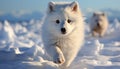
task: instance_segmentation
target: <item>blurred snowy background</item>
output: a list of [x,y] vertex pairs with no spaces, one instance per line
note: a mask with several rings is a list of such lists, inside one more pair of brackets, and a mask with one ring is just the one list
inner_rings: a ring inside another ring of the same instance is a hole
[[[30,0],[32,1],[26,0],[19,0],[21,1],[15,0],[9,0],[11,1],[5,0],[0,0],[0,69],[58,69],[58,65],[48,60],[41,38],[41,27],[42,19],[45,13],[47,6],[47,5],[50,0],[42,0],[44,1],[38,0]],[[98,1],[94,0],[91,1],[87,0],[82,1],[78,0],[79,4],[80,2],[81,9],[84,15],[85,21],[85,43],[81,50],[78,54],[76,58],[71,65],[69,69],[120,69],[120,10],[119,6],[120,1],[116,0],[102,0]],[[94,11],[102,11],[106,13],[107,13],[110,25],[109,26],[107,31],[104,38],[95,38],[90,36],[90,32],[88,20],[89,20],[89,18]],[[55,1],[64,1],[62,0],[52,0]],[[68,1],[74,1],[72,0],[65,0]]]

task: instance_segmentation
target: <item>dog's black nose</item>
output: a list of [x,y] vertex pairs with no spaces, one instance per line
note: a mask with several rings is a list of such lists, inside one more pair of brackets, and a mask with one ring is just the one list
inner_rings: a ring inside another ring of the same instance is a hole
[[97,24],[98,27],[100,27],[99,21]]
[[61,28],[61,33],[64,34],[66,33],[66,29],[65,28]]

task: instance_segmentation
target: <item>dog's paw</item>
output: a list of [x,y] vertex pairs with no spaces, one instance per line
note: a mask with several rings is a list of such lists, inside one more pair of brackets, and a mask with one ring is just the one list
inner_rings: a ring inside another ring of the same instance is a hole
[[63,55],[59,55],[59,56],[54,57],[54,63],[59,64],[63,64],[65,61],[65,59]]

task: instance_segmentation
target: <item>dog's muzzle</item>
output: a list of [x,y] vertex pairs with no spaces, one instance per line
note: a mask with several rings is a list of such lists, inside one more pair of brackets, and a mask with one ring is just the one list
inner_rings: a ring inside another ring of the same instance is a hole
[[65,28],[61,28],[61,32],[62,34],[66,34],[66,29]]

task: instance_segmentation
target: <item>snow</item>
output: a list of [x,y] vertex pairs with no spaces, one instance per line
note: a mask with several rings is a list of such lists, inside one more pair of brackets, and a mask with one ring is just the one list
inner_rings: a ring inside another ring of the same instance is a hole
[[[59,69],[59,65],[56,64],[49,60],[49,58],[48,58],[42,42],[41,37],[41,27],[42,21],[32,19],[30,22],[15,23],[9,22],[6,20],[2,23],[1,21],[0,24],[0,69]],[[89,24],[87,23],[85,23],[85,41],[84,45],[73,62],[69,68],[70,69],[120,69],[120,22],[116,19],[114,19],[114,22],[110,24],[106,33],[104,37],[100,38],[96,37],[91,37],[90,33]]]

